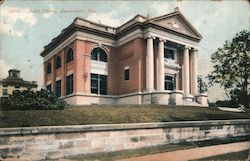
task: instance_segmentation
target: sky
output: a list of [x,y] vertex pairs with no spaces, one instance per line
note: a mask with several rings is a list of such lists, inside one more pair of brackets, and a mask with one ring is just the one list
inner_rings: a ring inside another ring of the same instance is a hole
[[[211,56],[218,48],[223,46],[224,42],[233,38],[236,33],[244,29],[250,29],[250,3],[246,0],[217,0],[205,1],[185,0],[145,1],[86,1],[74,0],[70,1],[66,0],[43,0],[30,1],[26,0],[21,1],[15,0],[5,0],[0,6],[0,78],[4,78],[8,76],[8,70],[12,68],[21,70],[21,76],[24,80],[37,81],[41,89],[43,82],[43,59],[40,55],[44,46],[51,42],[53,38],[60,34],[62,30],[72,23],[75,17],[81,17],[88,20],[110,26],[118,27],[138,14],[142,14],[151,18],[173,12],[175,7],[179,7],[180,12],[184,15],[191,24],[196,28],[203,38],[199,44],[198,59],[198,74],[205,78],[213,69],[213,65],[211,62]],[[209,100],[214,101],[227,98],[224,90],[218,85],[209,88],[208,92]]]

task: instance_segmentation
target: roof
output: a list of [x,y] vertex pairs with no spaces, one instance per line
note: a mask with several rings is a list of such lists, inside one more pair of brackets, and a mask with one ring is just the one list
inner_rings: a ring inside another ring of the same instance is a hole
[[[63,41],[72,34],[77,31],[80,31],[93,34],[97,34],[102,36],[108,38],[116,40],[122,36],[123,35],[137,28],[141,28],[142,29],[148,27],[152,27],[174,33],[176,34],[193,40],[199,42],[202,37],[198,31],[194,28],[182,14],[179,10],[177,10],[173,12],[168,14],[153,18],[149,19],[150,18],[138,14],[134,17],[125,23],[118,27],[111,27],[107,25],[99,24],[82,18],[76,17],[73,22],[67,28],[63,29],[61,33],[56,37],[47,45],[44,48],[40,55],[44,57],[45,56]],[[173,17],[177,17],[187,26],[189,30],[192,34],[184,33],[186,32],[181,32],[172,28],[159,24],[158,21],[164,19],[172,18]]]
[[154,22],[161,19],[168,18],[176,16],[180,16],[178,17],[181,18],[188,26],[188,28],[189,26],[196,35],[198,39],[199,37],[201,40],[202,36],[201,35],[195,28],[184,16],[178,9],[177,11],[164,15],[154,18],[153,18],[149,20]]
[[19,78],[7,77],[6,79],[2,79],[0,80],[0,84],[5,84],[5,83],[9,85],[9,84],[13,85],[26,86],[30,86],[35,87],[39,86],[37,84],[37,82],[33,81],[29,82],[31,81],[26,81],[21,78]]
[[11,71],[20,72],[20,70],[16,69],[10,69],[9,72]]

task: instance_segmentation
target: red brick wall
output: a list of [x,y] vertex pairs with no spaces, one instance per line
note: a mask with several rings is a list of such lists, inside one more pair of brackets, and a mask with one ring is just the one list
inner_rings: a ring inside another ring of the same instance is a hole
[[45,73],[45,78],[46,82],[45,83],[45,88],[47,86],[47,82],[52,82],[52,73],[48,74],[47,73],[47,67],[50,62],[52,66],[52,60],[50,59],[44,63],[45,72],[44,75]]
[[[137,38],[123,45],[118,49],[117,54],[119,54],[119,56],[118,61],[119,59],[118,72],[119,85],[118,90],[119,88],[118,94],[126,94],[141,91],[146,88],[145,87],[145,55],[145,44],[146,46],[144,39],[140,38]],[[130,75],[130,79],[125,81],[124,78],[124,68],[129,65]]]
[[[108,46],[103,45],[103,47],[107,53],[108,59],[108,95],[126,94],[145,90],[146,79],[145,81],[146,76],[145,74],[146,70],[145,66],[146,54],[146,41],[141,38],[137,38],[125,44],[119,48],[115,48]],[[56,77],[61,78],[62,82],[62,96],[66,95],[65,94],[65,87],[66,83],[65,78],[68,72],[73,71],[74,75],[74,93],[90,93],[90,85],[91,63],[91,51],[99,44],[92,42],[88,41],[76,40],[70,46],[72,47],[74,54],[74,60],[66,65],[65,63],[66,53],[68,49],[67,47],[54,56],[53,55],[54,62],[59,54],[61,56],[62,66],[60,69],[55,70],[55,64],[52,63],[52,58],[43,64],[46,71],[47,62],[51,62],[52,68],[52,73],[48,75],[46,74],[44,79],[46,85],[48,81],[51,81],[53,90],[54,92]],[[130,80],[124,81],[124,67],[129,65],[130,73]]]
[[[68,71],[74,71],[74,61],[71,62],[67,64],[66,63],[65,61],[66,55],[65,55],[68,49],[69,48],[64,48],[66,49],[62,49],[58,54],[56,54],[44,63],[44,71],[45,69],[44,76],[44,84],[46,89],[47,82],[51,82],[52,88],[51,88],[54,93],[55,89],[55,84],[56,78],[62,79],[61,80],[61,95],[64,96],[66,92],[65,93],[66,85],[66,78],[65,78]],[[55,65],[57,57],[58,56],[62,57],[61,58],[61,68],[57,69],[55,69]],[[49,74],[46,73],[47,67],[47,66],[50,61],[51,65],[51,71],[53,71]],[[74,58],[75,56],[75,50],[74,52]],[[70,45],[73,47],[73,44]],[[75,57],[74,60],[76,60]]]
[[85,76],[84,78],[85,70],[84,61],[85,55],[84,57],[85,51],[85,41],[77,40],[74,43],[74,51],[75,49],[74,55],[75,53],[74,62],[74,84],[75,84],[74,88],[74,92],[76,93],[80,92],[81,93],[85,92]]

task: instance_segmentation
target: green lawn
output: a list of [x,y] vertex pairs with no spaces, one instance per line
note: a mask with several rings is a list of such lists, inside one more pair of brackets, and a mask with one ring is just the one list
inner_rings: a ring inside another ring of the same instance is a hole
[[121,123],[130,123],[153,122],[183,121],[192,120],[209,120],[232,119],[239,119],[250,118],[249,110],[247,113],[240,113],[228,112],[220,111],[216,109],[201,107],[179,106],[175,107],[167,106],[153,105],[149,106],[141,105],[133,105],[129,106],[127,105],[125,106],[72,106],[64,110],[47,110],[25,111],[2,111],[2,114],[0,116],[0,127],[16,127],[33,126],[66,125],[102,124]]

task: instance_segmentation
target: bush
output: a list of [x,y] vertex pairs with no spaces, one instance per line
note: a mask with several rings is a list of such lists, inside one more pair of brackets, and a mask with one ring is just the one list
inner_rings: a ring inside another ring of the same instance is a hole
[[233,107],[238,108],[239,106],[238,102],[233,100],[222,100],[224,101],[219,100],[217,101],[216,102],[216,106],[219,107]]
[[1,103],[2,109],[3,110],[61,110],[68,106],[66,102],[62,100],[59,100],[53,93],[49,93],[47,90],[41,89],[41,91],[39,91],[35,92],[30,90],[18,91],[14,91],[13,95],[10,96],[10,97],[2,99]]

